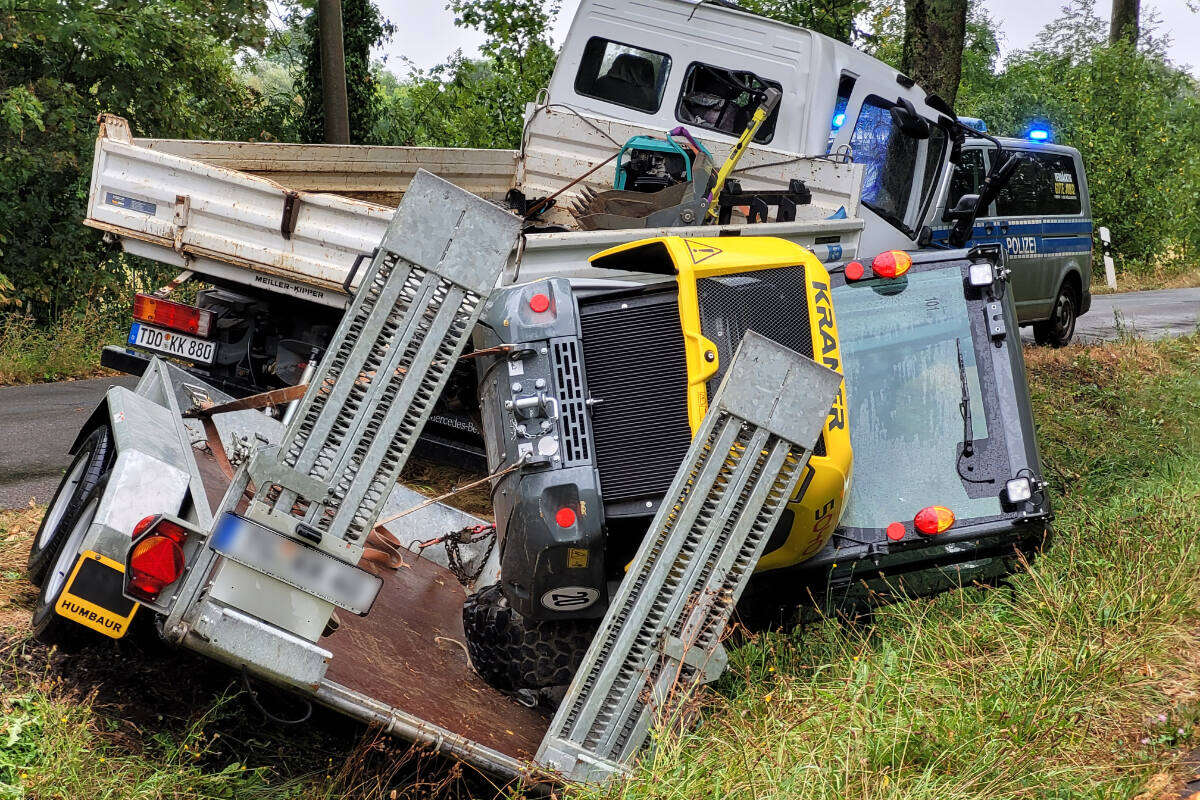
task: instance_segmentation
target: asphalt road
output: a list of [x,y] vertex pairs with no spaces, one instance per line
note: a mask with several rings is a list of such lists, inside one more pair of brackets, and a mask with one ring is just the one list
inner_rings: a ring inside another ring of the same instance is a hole
[[[70,460],[67,450],[83,422],[112,384],[133,387],[136,378],[121,377],[28,386],[0,388],[0,508],[23,507],[34,497],[39,503],[48,502]],[[1084,341],[1110,340],[1118,337],[1122,329],[1150,338],[1181,335],[1195,331],[1200,320],[1200,289],[1177,289],[1095,296],[1090,312],[1078,321],[1077,336]],[[1023,329],[1023,336],[1032,340],[1030,329]]]
[[84,422],[110,386],[117,384],[132,388],[137,379],[128,376],[0,388],[0,508],[24,507],[34,497],[38,503],[46,503],[53,494],[70,459],[67,451]]

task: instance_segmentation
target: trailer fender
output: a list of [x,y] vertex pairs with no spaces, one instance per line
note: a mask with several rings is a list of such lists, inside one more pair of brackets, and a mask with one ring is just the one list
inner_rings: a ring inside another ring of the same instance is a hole
[[123,387],[112,387],[90,416],[70,450],[74,454],[88,433],[99,425],[107,424],[112,432],[116,455],[97,515],[81,549],[94,551],[123,563],[130,545],[132,528],[141,518],[158,513],[178,514],[187,496],[190,482],[188,459],[193,457],[185,448],[181,432],[183,424],[169,409]]

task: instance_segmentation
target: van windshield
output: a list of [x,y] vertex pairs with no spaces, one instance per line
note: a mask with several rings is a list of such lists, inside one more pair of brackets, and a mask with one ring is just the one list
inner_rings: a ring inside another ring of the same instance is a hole
[[[929,139],[919,140],[904,134],[891,117],[890,110],[894,104],[875,96],[869,96],[863,102],[850,141],[854,162],[864,166],[864,178],[861,199],[864,204],[894,226],[912,235],[915,205],[922,210],[931,196],[945,152],[946,134],[939,126],[931,125]],[[914,195],[914,182],[920,174],[921,190]]]
[[846,385],[848,421],[855,461],[853,483],[841,525],[853,528],[885,528],[890,522],[911,520],[925,506],[942,505],[952,509],[960,520],[1001,514],[998,495],[969,499],[959,472],[958,447],[964,436],[964,419],[961,412],[962,384],[958,360],[960,345],[971,402],[972,439],[983,440],[989,433],[960,269],[950,267],[910,274],[897,281],[863,281],[838,287],[833,293]]

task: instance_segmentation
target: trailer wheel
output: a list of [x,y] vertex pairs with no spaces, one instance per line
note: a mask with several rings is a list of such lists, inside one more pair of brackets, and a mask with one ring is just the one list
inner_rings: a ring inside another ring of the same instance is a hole
[[29,554],[26,573],[28,580],[37,587],[41,586],[55,556],[57,544],[69,533],[81,509],[82,500],[88,495],[108,469],[114,457],[111,432],[106,425],[100,425],[84,440],[67,470],[49,505],[36,535]]
[[107,483],[107,473],[97,481],[83,498],[69,528],[63,527],[64,535],[54,538],[47,561],[48,565],[32,614],[31,625],[33,636],[45,643],[65,647],[80,644],[93,634],[85,628],[57,614],[54,609],[64,589],[81,550],[88,530],[95,518]]
[[468,597],[462,610],[466,642],[473,668],[490,686],[507,693],[540,689],[568,684],[576,671],[598,627],[598,620],[571,620],[549,621],[527,620],[510,607],[498,584],[486,588]]

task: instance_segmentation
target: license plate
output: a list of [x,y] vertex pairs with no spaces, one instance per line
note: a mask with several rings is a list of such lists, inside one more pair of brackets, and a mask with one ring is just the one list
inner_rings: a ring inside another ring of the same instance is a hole
[[114,639],[124,636],[139,605],[123,595],[124,567],[118,562],[92,551],[84,551],[79,557],[72,571],[67,584],[55,605],[55,610],[59,615],[85,626]]
[[212,549],[227,558],[359,615],[366,615],[383,583],[379,577],[232,513],[226,512],[222,517],[210,542]]
[[135,322],[130,331],[128,338],[128,344],[195,362],[212,363],[215,358],[215,342],[208,341],[176,332],[161,329]]

